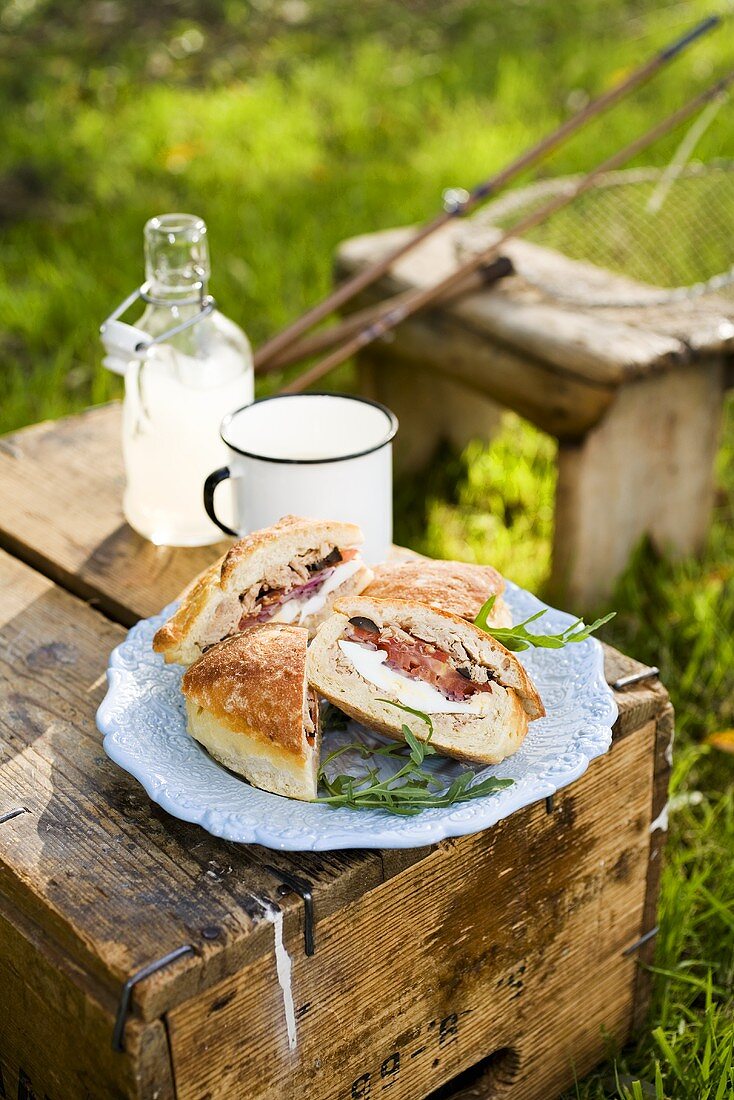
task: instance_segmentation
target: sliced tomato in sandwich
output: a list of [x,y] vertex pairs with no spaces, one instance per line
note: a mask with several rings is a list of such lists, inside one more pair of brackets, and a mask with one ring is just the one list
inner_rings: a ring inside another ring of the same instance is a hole
[[351,623],[349,639],[373,649],[378,649],[387,653],[387,666],[413,679],[418,679],[429,684],[453,701],[466,699],[478,691],[492,692],[492,682],[481,684],[471,680],[468,670],[464,674],[453,665],[451,656],[444,650],[420,639],[407,640],[383,635],[379,632]]

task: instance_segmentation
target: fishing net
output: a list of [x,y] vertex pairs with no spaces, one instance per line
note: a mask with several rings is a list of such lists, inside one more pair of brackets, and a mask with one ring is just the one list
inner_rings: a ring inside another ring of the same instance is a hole
[[[710,163],[617,171],[602,177],[597,185],[524,236],[527,240],[647,285],[636,290],[634,286],[575,285],[571,290],[527,277],[547,295],[588,307],[628,307],[663,306],[677,301],[701,299],[714,295],[734,313],[734,160]],[[580,177],[565,177],[540,182],[500,197],[471,219],[475,227],[507,229],[553,197],[570,189]]]

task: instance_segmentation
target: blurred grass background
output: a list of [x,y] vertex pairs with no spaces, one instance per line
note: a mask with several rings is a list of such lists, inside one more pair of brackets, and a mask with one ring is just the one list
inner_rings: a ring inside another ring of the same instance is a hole
[[[424,218],[436,210],[443,187],[475,183],[710,10],[705,2],[657,3],[646,0],[202,0],[103,0],[75,4],[11,0],[0,8],[0,227],[0,431],[118,396],[121,382],[101,369],[97,325],[142,277],[142,225],[154,213],[182,210],[200,214],[209,222],[214,291],[222,309],[259,342],[329,289],[332,249],[345,236]],[[734,533],[734,419],[729,411],[720,458],[717,516],[703,560],[669,563],[642,546],[612,601],[619,613],[604,635],[642,660],[660,665],[678,711],[671,828],[663,883],[653,1011],[641,1039],[571,1091],[577,1097],[725,1098],[734,1096],[734,906],[732,758],[706,744],[705,735],[734,726]],[[553,509],[553,443],[512,416],[495,442],[440,455],[426,479],[397,486],[397,537],[432,554],[493,562],[519,582],[540,590],[547,571]],[[615,112],[588,128],[542,168],[545,176],[586,169],[685,99],[732,62],[729,22]],[[695,151],[702,161],[732,154],[734,115],[724,106]],[[645,163],[666,164],[680,139],[679,133],[645,154]],[[350,385],[348,369],[334,383]]]

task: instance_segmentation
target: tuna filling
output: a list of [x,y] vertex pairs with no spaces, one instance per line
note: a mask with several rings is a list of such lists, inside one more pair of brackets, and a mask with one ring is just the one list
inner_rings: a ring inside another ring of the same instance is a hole
[[349,620],[349,626],[344,635],[345,640],[357,643],[367,649],[384,651],[387,655],[385,666],[407,677],[424,682],[435,688],[448,700],[458,702],[469,699],[478,692],[491,692],[493,673],[482,666],[457,667],[449,653],[433,644],[413,636],[403,630],[390,628],[381,630],[370,620],[360,616]]
[[[283,605],[293,600],[304,601],[315,595],[339,565],[357,558],[358,550],[353,548],[342,550],[334,548],[329,554],[317,561],[305,566],[306,578],[298,583],[272,588],[264,584],[255,597],[254,606],[243,612],[239,620],[237,629],[241,631],[256,624],[269,621]],[[294,580],[298,578],[294,567]],[[244,602],[246,593],[240,599]],[[299,572],[305,571],[302,565]]]

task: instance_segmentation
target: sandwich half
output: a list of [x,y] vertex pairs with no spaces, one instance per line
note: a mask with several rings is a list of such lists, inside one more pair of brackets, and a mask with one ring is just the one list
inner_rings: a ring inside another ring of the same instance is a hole
[[492,595],[496,599],[488,619],[489,625],[505,627],[512,625],[511,614],[503,598],[505,579],[491,566],[423,558],[414,558],[407,560],[392,560],[376,566],[374,578],[363,592],[364,596],[381,599],[394,599],[414,601],[473,622],[482,607]]
[[337,597],[361,592],[374,575],[361,559],[359,547],[363,540],[361,529],[354,524],[286,516],[271,527],[254,532],[233,545],[223,557],[198,577],[184,594],[177,612],[156,632],[152,647],[168,661],[189,665],[212,645],[227,637],[264,622],[290,623],[306,627],[312,635],[329,613]]
[[261,790],[308,801],[316,797],[320,746],[318,699],[308,686],[305,674],[308,635],[305,629],[287,624],[263,624],[216,644],[187,669],[182,679],[189,732],[214,758]]
[[308,651],[307,674],[310,685],[351,717],[395,739],[403,739],[403,723],[422,741],[429,735],[426,722],[392,704],[398,703],[429,715],[433,724],[432,744],[441,753],[461,760],[497,763],[518,749],[527,732],[529,722],[545,714],[541,699],[518,659],[484,631],[458,617],[406,600],[353,597],[339,601],[331,618],[322,625]]

